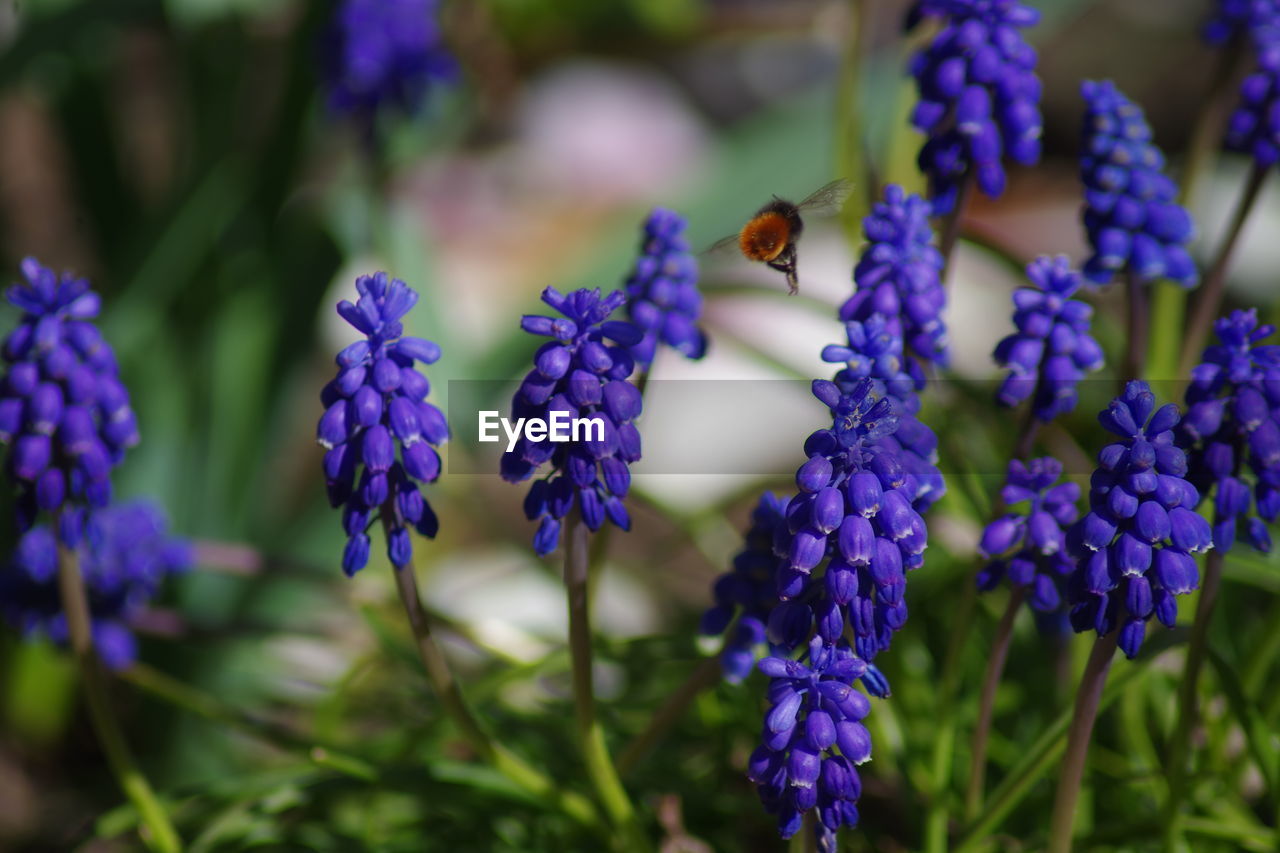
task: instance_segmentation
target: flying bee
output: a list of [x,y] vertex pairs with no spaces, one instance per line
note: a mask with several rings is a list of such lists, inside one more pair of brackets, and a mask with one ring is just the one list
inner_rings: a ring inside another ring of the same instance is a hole
[[798,292],[796,245],[803,230],[801,213],[825,215],[839,211],[852,190],[852,183],[847,179],[839,179],[823,186],[797,204],[775,196],[771,201],[759,209],[737,234],[729,235],[714,243],[709,251],[715,251],[736,244],[746,259],[764,263],[769,267],[784,273],[791,295]]

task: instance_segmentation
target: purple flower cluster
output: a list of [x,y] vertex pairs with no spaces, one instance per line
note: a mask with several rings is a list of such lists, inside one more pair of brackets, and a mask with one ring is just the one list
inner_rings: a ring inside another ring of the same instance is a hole
[[755,666],[757,651],[765,642],[767,619],[778,601],[775,582],[779,559],[773,550],[776,530],[782,522],[788,501],[770,492],[765,492],[752,512],[751,523],[744,537],[744,546],[733,559],[731,569],[717,578],[713,586],[714,605],[703,614],[700,629],[701,634],[713,636],[724,634],[732,625],[732,634],[726,637],[721,655],[725,679],[734,684],[742,682]]
[[657,207],[644,223],[641,251],[631,275],[625,283],[628,318],[643,331],[644,337],[631,351],[636,362],[647,367],[653,362],[658,344],[665,344],[691,359],[701,359],[706,353],[707,337],[697,323],[702,309],[702,298],[697,286],[698,266],[684,235],[685,221],[677,213]]
[[998,364],[1011,370],[996,394],[998,403],[1012,408],[1033,395],[1034,416],[1045,423],[1073,410],[1078,400],[1077,385],[1086,373],[1101,369],[1104,358],[1103,351],[1090,332],[1092,309],[1088,304],[1071,298],[1081,287],[1081,276],[1072,269],[1065,255],[1054,258],[1042,256],[1027,266],[1027,274],[1034,287],[1019,287],[1013,294],[1015,332],[1001,340],[992,355]]
[[85,507],[106,507],[111,497],[110,470],[122,461],[125,450],[139,442],[137,424],[111,348],[92,321],[102,303],[87,281],[65,273],[61,277],[29,257],[20,264],[25,281],[8,288],[6,299],[23,312],[18,325],[2,345],[3,374],[0,378],[0,441],[10,447],[7,470],[19,487],[15,512],[19,531],[30,530],[41,511],[58,514],[59,538],[70,548],[78,545]]
[[1083,267],[1085,277],[1098,284],[1109,284],[1117,272],[1127,272],[1143,282],[1164,278],[1190,288],[1198,282],[1198,271],[1186,248],[1194,235],[1194,225],[1188,212],[1175,201],[1179,191],[1174,181],[1162,173],[1166,157],[1152,141],[1152,132],[1141,110],[1109,81],[1086,81],[1081,85],[1086,108],[1083,124],[1081,170],[1085,200],[1083,219],[1093,253]]
[[1237,37],[1247,36],[1259,47],[1280,40],[1280,0],[1217,0],[1215,12],[1203,28],[1203,35],[1206,42],[1216,46],[1224,45]]
[[[893,400],[873,395],[874,382],[864,379],[848,394],[831,382],[817,379],[813,384],[814,395],[832,410],[833,427],[813,432],[804,444],[808,459],[796,473],[797,493],[785,510],[786,526],[779,528],[774,550],[784,558],[777,575],[778,604],[768,623],[769,640],[790,649],[804,643],[814,627],[825,642],[834,643],[844,635],[846,625],[853,630],[858,655],[868,662],[890,645],[892,634],[906,622],[905,572],[922,565],[928,536],[924,520],[912,506],[917,490],[916,480],[893,450],[880,440],[896,432],[900,421]],[[820,581],[815,573],[825,564]]]
[[630,488],[630,465],[641,458],[641,437],[633,421],[641,414],[642,400],[639,390],[628,381],[636,366],[630,349],[642,341],[642,331],[631,323],[607,318],[627,301],[621,290],[602,297],[599,290],[580,289],[565,295],[547,287],[541,299],[563,317],[524,315],[520,326],[530,334],[552,338],[535,353],[534,364],[512,399],[512,422],[538,417],[550,425],[553,417],[593,422],[571,441],[532,440],[526,433],[501,459],[501,474],[509,483],[527,480],[545,463],[551,464],[552,474],[533,483],[523,506],[528,518],[540,522],[533,541],[536,553],[546,555],[558,546],[562,521],[576,504],[589,530],[597,531],[607,518],[625,531],[631,524],[623,499]]
[[932,244],[933,233],[929,223],[931,208],[928,202],[896,185],[885,187],[883,201],[875,204],[863,224],[867,244],[854,268],[855,294],[839,309],[842,322],[856,321],[866,323],[877,313],[886,317],[888,334],[900,339],[906,356],[905,369],[919,384],[924,378],[924,363],[945,365],[948,359],[946,327],[942,315],[946,305],[946,292],[941,283],[942,255]]
[[[1220,342],[1205,349],[1203,363],[1194,368],[1186,395],[1187,413],[1178,428],[1177,439],[1189,455],[1189,479],[1205,496],[1216,486],[1213,529],[1214,547],[1224,552],[1233,546],[1239,519],[1245,519],[1244,538],[1256,550],[1269,552],[1272,540],[1264,522],[1274,522],[1280,512],[1280,345],[1261,343],[1275,332],[1275,325],[1258,325],[1256,310],[1250,309],[1218,320],[1215,327]],[[1253,490],[1246,482],[1245,473],[1252,474]],[[1248,514],[1256,500],[1256,515]]]
[[925,0],[914,8],[910,23],[922,15],[943,15],[947,21],[929,46],[911,59],[910,72],[916,81],[920,98],[911,117],[912,125],[928,136],[918,158],[919,169],[929,178],[931,198],[937,215],[953,211],[961,184],[972,176],[983,193],[993,198],[1003,194],[1006,180],[1002,159],[1006,154],[1018,164],[1033,165],[1040,159],[1042,124],[1040,105],[1042,85],[1035,72],[1037,53],[1023,38],[1019,30],[1037,24],[1040,13],[1016,0]]
[[[156,595],[165,577],[188,570],[193,562],[189,543],[167,536],[164,513],[150,503],[137,501],[89,511],[85,518],[82,537],[76,548],[90,607],[94,648],[106,666],[119,670],[132,664],[137,657],[136,641],[129,627],[130,618]],[[0,616],[26,636],[43,635],[64,646],[68,641],[68,629],[58,589],[57,542],[51,528],[41,524],[27,531],[19,540],[9,561],[0,566]]]
[[323,44],[322,68],[330,109],[336,113],[355,117],[371,131],[379,113],[391,108],[412,115],[419,110],[431,85],[452,80],[456,74],[456,62],[444,44],[437,21],[437,0],[341,0],[328,28]]
[[846,323],[847,343],[829,345],[821,351],[824,362],[845,364],[833,379],[842,393],[852,393],[864,379],[871,379],[874,396],[891,398],[898,417],[897,430],[876,440],[876,447],[897,457],[911,479],[913,493],[912,506],[921,513],[926,512],[945,492],[945,481],[937,465],[937,437],[930,428],[916,417],[921,404],[916,392],[924,387],[923,378],[915,379],[904,371],[902,339],[891,332],[891,323],[882,314],[872,314],[865,322],[851,321]]
[[325,410],[317,425],[317,440],[326,450],[323,465],[331,506],[343,508],[342,524],[348,538],[341,565],[349,577],[367,565],[371,544],[368,527],[379,519],[386,530],[388,558],[397,569],[409,565],[413,556],[409,526],[424,537],[435,537],[439,520],[419,489],[419,485],[436,481],[442,464],[436,448],[450,437],[447,423],[441,411],[426,400],[431,385],[414,363],[432,364],[440,358],[440,348],[431,341],[403,335],[402,317],[417,303],[418,295],[402,281],[382,272],[357,278],[358,302],[340,301],[337,313],[365,336],[337,354],[338,375],[320,392]]
[[1068,582],[1072,627],[1078,632],[1095,629],[1100,637],[1119,627],[1119,646],[1130,659],[1137,655],[1143,641],[1147,622],[1153,615],[1169,628],[1177,621],[1176,597],[1198,587],[1198,571],[1194,554],[1213,547],[1210,525],[1194,511],[1199,502],[1199,491],[1186,479],[1187,461],[1183,451],[1175,445],[1173,430],[1181,418],[1175,403],[1156,409],[1156,398],[1144,381],[1130,381],[1123,392],[1098,418],[1103,427],[1120,439],[1100,451],[1089,494],[1090,511],[1068,533],[1069,547],[1079,561]]
[[1242,82],[1240,103],[1231,116],[1226,135],[1226,145],[1229,149],[1249,154],[1260,167],[1269,167],[1280,161],[1280,39],[1259,50],[1258,68]]
[[748,777],[754,782],[767,812],[777,815],[780,835],[790,839],[801,827],[804,813],[816,807],[819,820],[819,849],[835,851],[834,834],[843,826],[856,826],[859,817],[856,803],[861,793],[861,781],[855,766],[870,760],[872,738],[861,721],[870,711],[870,701],[852,686],[855,679],[863,675],[868,666],[842,642],[828,645],[816,635],[808,644],[805,662],[783,657],[766,657],[758,666],[771,679],[768,694],[770,708],[763,727],[762,742],[749,759]]
[[979,590],[990,591],[1006,578],[1012,586],[1026,588],[1030,607],[1041,612],[1052,612],[1061,606],[1060,588],[1075,565],[1066,550],[1065,529],[1078,520],[1079,486],[1073,482],[1058,482],[1062,474],[1062,464],[1051,456],[1024,462],[1014,459],[1009,464],[1006,483],[1001,492],[1003,503],[1012,510],[1025,503],[1025,511],[1011,511],[991,522],[985,529],[978,547],[979,554],[991,560],[977,575]]

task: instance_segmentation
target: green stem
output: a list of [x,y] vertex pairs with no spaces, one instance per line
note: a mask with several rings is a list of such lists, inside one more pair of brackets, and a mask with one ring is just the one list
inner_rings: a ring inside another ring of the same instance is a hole
[[1242,676],[1243,686],[1248,696],[1256,697],[1262,687],[1270,666],[1280,649],[1280,600],[1272,606],[1270,614],[1264,623],[1265,633],[1260,641],[1254,645],[1254,650],[1247,663]]
[[569,641],[572,664],[575,713],[578,739],[589,777],[598,797],[610,819],[623,834],[625,849],[644,849],[634,810],[607,749],[603,731],[596,716],[592,667],[593,654],[591,642],[589,584],[590,576],[588,530],[576,508],[565,521],[567,528],[564,579],[568,607]]
[[[1062,751],[1073,717],[1072,711],[1066,711],[1059,716],[1022,757],[992,793],[982,814],[968,826],[954,853],[970,853],[988,840],[990,834],[1011,811],[1028,795],[1035,784],[1045,776]],[[1132,681],[1147,673],[1147,660],[1125,668],[1117,677],[1109,682],[1099,704],[1099,712],[1108,707]]]
[[1128,336],[1126,356],[1123,371],[1120,379],[1122,388],[1130,380],[1144,379],[1150,318],[1147,301],[1147,285],[1139,279],[1136,273],[1130,270],[1126,281],[1128,300]]
[[1193,624],[1182,679],[1179,685],[1178,717],[1170,743],[1166,771],[1170,782],[1164,820],[1166,849],[1172,850],[1179,849],[1182,835],[1182,801],[1186,794],[1187,778],[1187,762],[1190,751],[1190,736],[1196,720],[1198,679],[1206,657],[1209,627],[1220,586],[1224,557],[1221,552],[1214,550],[1207,555],[1205,572]]
[[1072,842],[1072,829],[1090,741],[1102,693],[1118,641],[1119,633],[1118,627],[1095,642],[1081,679],[1068,735],[1066,752],[1060,774],[1049,830],[1049,853],[1070,853]]
[[966,646],[972,625],[977,596],[977,588],[971,577],[965,576],[965,588],[956,611],[939,687],[939,701],[936,716],[938,726],[935,738],[931,769],[932,788],[925,829],[925,850],[931,853],[942,853],[947,850],[951,777],[956,729],[956,710],[953,706],[958,683],[962,653]]
[[[399,594],[414,637],[417,650],[433,688],[446,713],[455,724],[470,747],[484,760],[513,782],[535,796],[553,804],[568,816],[583,825],[599,828],[599,819],[591,802],[577,794],[561,791],[557,784],[486,733],[466,702],[445,655],[435,640],[418,589],[412,565],[393,570]],[[394,507],[385,506],[382,515],[384,528],[390,527]]]
[[182,842],[173,827],[166,811],[132,756],[106,694],[104,674],[93,646],[91,617],[88,600],[76,552],[59,543],[57,548],[59,589],[64,614],[66,618],[70,645],[80,670],[90,718],[109,765],[121,788],[137,810],[142,824],[141,836],[148,847],[163,853],[175,853],[182,849]]
[[694,699],[705,689],[717,683],[721,677],[722,667],[719,655],[703,659],[684,681],[651,718],[646,728],[627,745],[619,755],[617,767],[619,773],[625,777],[646,756],[656,743],[660,741],[685,712]]
[[1243,192],[1219,249],[1200,289],[1186,333],[1181,363],[1181,375],[1188,374],[1192,367],[1198,362],[1222,303],[1230,260],[1249,215],[1259,195],[1270,169],[1255,163],[1250,172]]
[[997,628],[990,653],[981,693],[979,713],[973,736],[971,752],[971,766],[966,797],[966,819],[971,820],[980,812],[984,795],[987,748],[994,709],[995,696],[1003,673],[1018,611],[1025,599],[1027,590],[1025,586],[1016,586],[1011,591],[1006,609]]
[[867,163],[865,134],[861,131],[863,112],[860,106],[862,59],[867,53],[865,46],[868,19],[872,13],[872,3],[868,0],[849,0],[849,31],[843,41],[845,46],[841,63],[836,94],[836,135],[835,139],[836,173],[865,184],[843,209],[841,219],[847,236],[854,245],[860,240],[861,223],[879,193]]
[[[1215,52],[1216,58],[1211,85],[1205,95],[1193,130],[1181,176],[1179,203],[1194,213],[1204,179],[1212,170],[1229,111],[1237,96],[1235,81],[1252,52],[1237,48],[1224,48]],[[1170,380],[1177,376],[1180,346],[1185,317],[1187,290],[1172,281],[1153,282],[1152,303],[1152,325],[1158,332],[1151,337],[1148,362],[1153,379]]]

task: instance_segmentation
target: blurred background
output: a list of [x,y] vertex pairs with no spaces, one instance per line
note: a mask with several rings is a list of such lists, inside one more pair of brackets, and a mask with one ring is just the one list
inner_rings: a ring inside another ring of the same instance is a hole
[[[428,371],[442,405],[450,379],[518,379],[537,345],[517,327],[545,286],[616,288],[630,272],[644,215],[656,204],[681,212],[697,249],[734,230],[772,194],[794,198],[858,168],[919,190],[903,19],[907,2],[868,2],[859,16],[847,0],[457,0],[443,3],[441,26],[461,69],[456,84],[434,88],[421,115],[380,124],[375,142],[327,109],[317,68],[330,3],[279,0],[0,0],[0,271],[11,282],[24,255],[88,276],[104,298],[101,326],[116,349],[144,437],[115,477],[118,494],[158,500],[178,533],[198,542],[204,566],[176,582],[140,626],[146,664],[261,723],[377,759],[378,784],[200,714],[125,683],[113,689],[134,746],[196,849],[577,849],[581,838],[440,746],[449,735],[417,670],[383,557],[350,582],[341,575],[342,526],[325,499],[314,429],[333,356],[354,334],[333,312],[358,275],[386,269],[421,293],[407,330],[439,342],[445,357]],[[1081,78],[1112,78],[1144,108],[1175,169],[1208,89],[1213,55],[1197,38],[1207,0],[1038,0],[1044,20],[1029,32],[1045,83],[1045,159],[1035,172],[1014,169],[1004,198],[974,200],[952,279],[953,402],[995,374],[989,350],[1011,327],[1008,294],[1019,282],[1018,264],[1044,252],[1084,258],[1076,162]],[[439,539],[415,547],[418,573],[477,706],[523,752],[565,780],[577,773],[567,734],[547,721],[569,706],[558,566],[533,558],[519,489],[488,475],[448,476],[428,494],[442,521]],[[625,739],[697,664],[696,624],[761,487],[787,488],[787,478],[646,474],[640,464],[632,533],[610,535],[596,618],[605,643],[598,683],[609,727]],[[930,561],[912,584],[912,621],[885,661],[895,700],[876,704],[876,760],[867,768],[863,830],[848,837],[849,849],[905,850],[918,840],[918,767],[929,755],[930,680],[944,649],[949,602],[966,579],[981,517],[1007,454],[987,412],[933,421],[947,455],[967,456],[977,477],[957,480],[932,518]],[[56,649],[0,636],[0,849],[128,849],[130,820],[76,702],[73,667]],[[800,254],[801,296],[787,299],[780,275],[727,254],[700,256],[712,353],[699,364],[664,355],[655,378],[766,380],[827,376],[820,349],[843,335],[833,311],[848,295],[866,194],[856,193],[845,216],[810,224]],[[669,739],[635,771],[647,808],[663,812],[672,839],[688,833],[718,850],[782,849],[741,770],[758,730],[759,691],[725,686],[703,693]],[[1231,303],[1276,304],[1280,192],[1272,181],[1246,231],[1228,293]],[[1248,164],[1223,154],[1194,194],[1200,261],[1216,243]],[[998,734],[991,755],[1000,763],[1055,710],[1056,695],[1019,695],[1017,674],[1044,666],[1014,647],[1009,703],[1029,702],[1026,730]],[[800,390],[791,419],[795,438],[777,463],[784,472],[823,413]],[[658,396],[646,405],[645,438],[693,428]],[[721,424],[698,424],[711,442],[751,415],[748,399]],[[1099,322],[1114,331],[1124,319],[1104,300]],[[1097,406],[1087,399],[1075,419],[1086,426]]]

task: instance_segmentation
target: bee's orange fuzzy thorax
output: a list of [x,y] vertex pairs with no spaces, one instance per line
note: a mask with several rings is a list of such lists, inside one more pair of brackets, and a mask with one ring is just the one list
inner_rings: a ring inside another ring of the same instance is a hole
[[786,217],[776,212],[769,211],[757,215],[744,226],[739,235],[739,246],[744,256],[753,261],[768,262],[778,257],[787,245],[791,229]]

